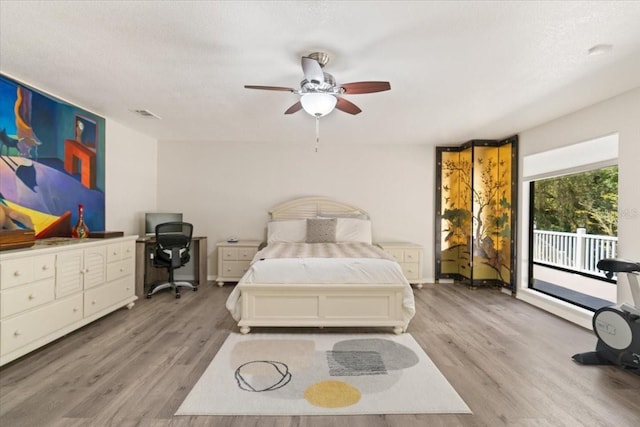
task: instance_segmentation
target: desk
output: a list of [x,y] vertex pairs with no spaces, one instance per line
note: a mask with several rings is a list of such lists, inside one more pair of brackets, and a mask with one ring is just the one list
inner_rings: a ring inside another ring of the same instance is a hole
[[[148,236],[136,239],[136,273],[135,282],[136,290],[135,292],[137,297],[142,298],[146,296],[145,287],[157,280],[166,280],[166,276],[161,276],[162,269],[154,267],[148,254],[152,251],[155,244],[155,237]],[[191,259],[189,263],[193,263],[195,273],[197,277],[195,278],[199,286],[206,284],[208,275],[207,270],[207,237],[202,236],[198,237],[192,237],[191,252]]]

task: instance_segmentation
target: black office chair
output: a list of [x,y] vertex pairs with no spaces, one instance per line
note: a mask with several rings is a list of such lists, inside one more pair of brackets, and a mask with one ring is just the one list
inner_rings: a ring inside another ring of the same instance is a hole
[[149,298],[157,292],[164,289],[171,289],[175,290],[175,297],[180,299],[180,287],[186,287],[197,291],[197,286],[185,281],[176,282],[174,279],[174,270],[183,266],[190,260],[190,247],[192,239],[193,225],[189,223],[181,222],[169,222],[158,224],[155,229],[156,242],[153,260],[153,267],[166,268],[169,274],[168,282],[155,284],[151,286],[145,297]]

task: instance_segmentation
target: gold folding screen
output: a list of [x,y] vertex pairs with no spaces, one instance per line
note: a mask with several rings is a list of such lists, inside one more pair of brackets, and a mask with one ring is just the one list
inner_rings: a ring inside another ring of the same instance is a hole
[[515,252],[517,189],[517,135],[502,141],[484,140],[472,140],[458,147],[436,147],[436,279],[451,278],[473,285],[487,285],[498,284],[514,290],[516,265]]

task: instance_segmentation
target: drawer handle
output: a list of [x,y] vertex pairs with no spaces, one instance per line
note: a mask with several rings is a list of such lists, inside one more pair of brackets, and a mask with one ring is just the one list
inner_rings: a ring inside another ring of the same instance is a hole
[[124,272],[124,268],[120,268],[119,272],[120,270],[120,272]]
[[29,294],[28,299],[31,300],[35,299],[35,296],[33,294]]
[[76,307],[74,307],[73,310],[74,314],[76,311],[77,313],[79,309]]
[[16,336],[16,337],[21,335],[21,334],[20,330],[16,330],[13,335]]
[[46,264],[42,266],[42,270],[45,271],[49,269],[48,264],[47,266]]
[[94,305],[96,304],[96,301],[94,300],[92,300],[91,304]]
[[17,271],[15,271],[14,274],[15,277],[19,277],[21,274],[19,270]]

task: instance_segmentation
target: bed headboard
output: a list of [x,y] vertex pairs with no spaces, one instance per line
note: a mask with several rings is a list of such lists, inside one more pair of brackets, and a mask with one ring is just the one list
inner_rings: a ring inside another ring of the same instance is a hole
[[271,220],[284,220],[313,218],[325,215],[347,215],[360,216],[369,218],[369,214],[358,207],[323,197],[303,197],[280,204],[272,208],[269,212]]

